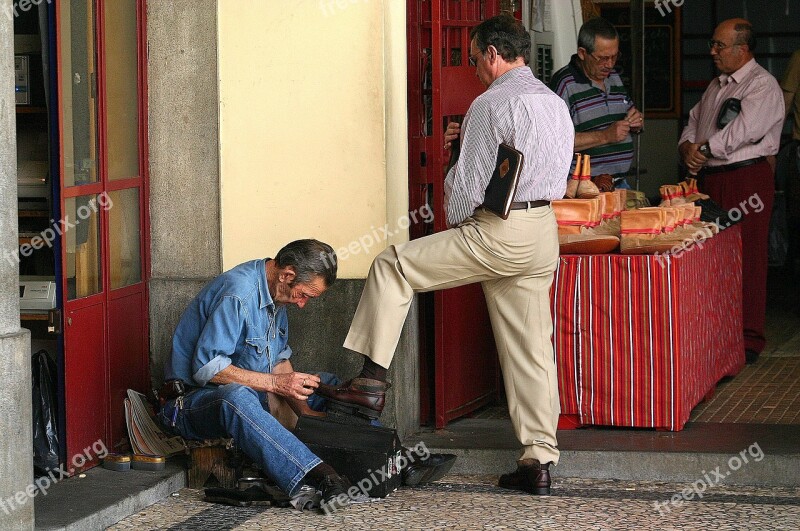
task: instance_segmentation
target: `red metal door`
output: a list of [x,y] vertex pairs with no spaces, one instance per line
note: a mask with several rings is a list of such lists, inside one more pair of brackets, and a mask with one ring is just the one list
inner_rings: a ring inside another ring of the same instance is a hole
[[[475,68],[469,66],[469,30],[480,22],[499,13],[500,1],[494,0],[408,0],[408,72],[410,167],[410,207],[412,211],[430,204],[434,213],[434,223],[411,226],[411,238],[447,229],[443,208],[443,188],[444,174],[449,155],[443,148],[443,133],[449,121],[461,121],[470,104],[484,89],[475,75]],[[449,421],[464,415],[494,399],[497,395],[498,367],[496,351],[485,302],[480,285],[471,285],[423,295],[420,299],[422,325],[421,398],[423,422],[429,421],[433,409],[436,428],[444,427]]]
[[116,0],[107,12],[104,0],[63,0],[56,4],[58,107],[59,111],[61,276],[64,323],[63,349],[66,458],[71,473],[97,464],[94,460],[72,469],[71,458],[101,443],[111,450],[125,437],[123,398],[128,387],[144,392],[148,387],[146,257],[144,239],[147,224],[144,150],[146,129],[143,82],[143,3],[139,0]]

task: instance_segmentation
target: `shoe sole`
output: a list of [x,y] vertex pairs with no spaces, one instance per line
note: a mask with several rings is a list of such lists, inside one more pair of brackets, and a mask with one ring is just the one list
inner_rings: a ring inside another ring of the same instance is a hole
[[538,495],[547,496],[551,495],[551,487],[539,487],[531,489],[513,486],[505,486],[498,484],[498,487],[508,490],[516,490],[521,492],[525,492],[534,495]]
[[328,502],[324,501],[320,502],[320,508],[325,515],[331,515],[349,506],[350,502],[349,498],[345,495],[336,496]]
[[380,412],[371,409],[363,406],[339,401],[332,398],[328,398],[328,408],[340,413],[363,416],[370,420],[374,420],[380,418]]
[[424,482],[424,477],[431,471],[424,468],[415,468],[410,472],[406,472],[403,476],[402,480],[404,486],[412,487]]
[[431,482],[437,481],[441,479],[449,472],[456,460],[456,456],[453,457],[442,462],[432,468],[422,481],[426,483]]

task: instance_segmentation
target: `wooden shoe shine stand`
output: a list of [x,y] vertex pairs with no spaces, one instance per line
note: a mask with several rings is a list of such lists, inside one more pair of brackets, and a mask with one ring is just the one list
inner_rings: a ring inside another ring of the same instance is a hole
[[196,490],[207,486],[218,486],[226,488],[236,488],[238,480],[242,476],[244,461],[243,455],[224,441],[209,441],[205,445],[190,447],[190,461],[187,479],[187,486]]

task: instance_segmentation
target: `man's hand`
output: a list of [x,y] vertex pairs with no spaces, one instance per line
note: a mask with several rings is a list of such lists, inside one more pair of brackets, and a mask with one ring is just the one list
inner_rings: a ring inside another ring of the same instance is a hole
[[643,114],[634,107],[631,107],[628,111],[625,118],[628,122],[630,126],[630,131],[637,132],[643,129]]
[[694,143],[687,140],[682,143],[679,147],[679,151],[683,161],[690,174],[696,175],[705,164],[708,159],[699,150],[701,143]]
[[456,122],[450,122],[445,132],[444,137],[445,142],[444,149],[449,150],[452,144],[452,141],[458,139],[460,134],[460,124]]
[[291,399],[306,400],[314,391],[319,386],[320,378],[316,375],[293,371],[285,373],[271,374],[272,382],[272,387],[269,391],[274,393]]
[[631,126],[627,119],[612,123],[607,129],[603,130],[606,140],[605,144],[611,144],[621,142],[626,139],[631,129]]

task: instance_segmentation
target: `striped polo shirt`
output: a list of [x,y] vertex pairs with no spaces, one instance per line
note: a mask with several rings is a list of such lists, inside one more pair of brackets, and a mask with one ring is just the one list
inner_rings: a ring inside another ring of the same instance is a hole
[[[624,119],[632,104],[629,99],[620,77],[614,69],[604,82],[605,92],[593,84],[584,73],[578,61],[577,55],[573,55],[569,64],[556,72],[551,79],[550,88],[567,103],[576,132],[590,132],[606,129],[611,123]],[[630,133],[623,142],[594,147],[582,152],[591,156],[591,175],[610,174],[614,175],[629,172],[633,157],[633,144]]]

